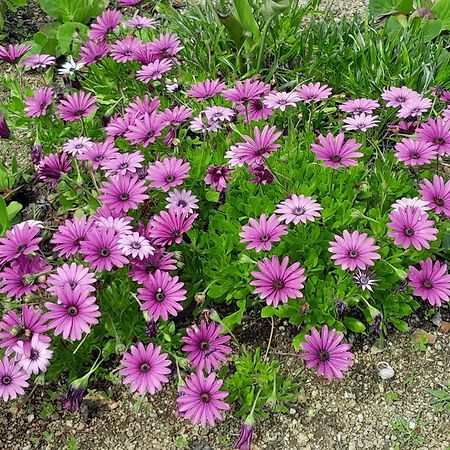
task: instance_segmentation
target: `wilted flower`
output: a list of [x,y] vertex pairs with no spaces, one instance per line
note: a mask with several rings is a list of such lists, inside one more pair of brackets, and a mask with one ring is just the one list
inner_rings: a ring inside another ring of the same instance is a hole
[[73,411],[77,411],[80,409],[84,396],[86,392],[86,386],[79,385],[78,387],[73,384],[71,384],[65,394],[60,397],[62,403],[64,408]]
[[0,113],[0,138],[3,139],[9,139],[11,136],[11,132],[6,121],[6,118],[2,115]]

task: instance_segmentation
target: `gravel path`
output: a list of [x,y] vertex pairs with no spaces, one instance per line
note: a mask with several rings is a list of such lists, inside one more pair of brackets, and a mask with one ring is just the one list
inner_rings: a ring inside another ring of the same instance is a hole
[[[450,416],[448,412],[437,412],[431,404],[431,397],[424,388],[439,388],[438,383],[448,383],[450,379],[448,370],[450,363],[450,336],[433,330],[437,342],[420,351],[413,343],[410,335],[393,334],[382,351],[366,343],[357,351],[354,367],[343,382],[329,383],[317,378],[309,371],[302,371],[302,364],[297,357],[282,356],[284,370],[296,375],[303,389],[296,403],[291,405],[288,415],[272,414],[267,421],[258,425],[253,450],[401,449],[446,450],[450,449]],[[107,388],[105,392],[91,393],[87,408],[81,412],[72,414],[62,410],[58,402],[48,403],[48,394],[37,390],[31,403],[35,406],[8,405],[0,410],[0,425],[7,431],[0,433],[0,449],[5,450],[57,450],[69,448],[104,450],[231,450],[240,428],[240,422],[228,414],[226,420],[213,429],[204,430],[176,417],[174,411],[176,388],[173,382],[168,388],[154,397],[147,397],[139,407],[136,396],[131,396],[124,387],[118,385]],[[277,331],[273,345],[272,358],[283,352],[292,352],[287,335],[282,325]],[[379,361],[388,361],[395,370],[395,378],[382,382],[375,367]],[[77,442],[78,447],[67,447],[70,442]]]

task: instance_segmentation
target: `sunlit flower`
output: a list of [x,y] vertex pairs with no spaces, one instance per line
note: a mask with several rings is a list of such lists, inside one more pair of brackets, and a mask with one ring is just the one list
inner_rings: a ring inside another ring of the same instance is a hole
[[437,152],[440,156],[450,153],[450,122],[445,121],[440,117],[435,120],[431,118],[425,123],[422,123],[417,130],[416,133],[418,140],[430,144],[431,148]]
[[292,194],[289,198],[278,204],[275,213],[280,214],[279,220],[288,224],[292,222],[296,225],[301,222],[306,225],[307,220],[314,221],[316,217],[320,217],[320,212],[322,208],[319,203],[318,203],[310,197],[308,197],[301,195]]
[[206,81],[196,83],[191,85],[191,88],[186,91],[185,93],[199,101],[214,97],[216,95],[222,92],[225,87],[225,83],[221,82],[219,79],[211,80],[204,80]]
[[360,114],[356,114],[351,117],[347,117],[343,122],[346,124],[342,127],[348,131],[361,131],[365,132],[369,129],[378,126],[379,120],[378,122],[377,117],[379,116],[362,113]]
[[86,117],[95,112],[99,108],[96,106],[94,106],[97,100],[89,93],[83,92],[76,92],[69,95],[59,103],[57,112],[60,118],[65,121],[70,122]]
[[378,102],[374,100],[365,98],[361,98],[359,99],[355,99],[349,100],[340,105],[339,104],[339,109],[344,112],[355,114],[360,114],[364,113],[370,115],[376,109],[380,106]]
[[158,391],[162,389],[163,384],[168,383],[167,375],[171,373],[171,369],[168,368],[172,362],[167,358],[167,353],[161,353],[161,346],[155,346],[151,343],[145,346],[141,342],[131,347],[129,352],[125,352],[121,363],[123,368],[118,372],[125,377],[123,381],[124,384],[130,384],[131,393],[137,391],[142,395],[148,392],[153,395]]
[[352,345],[340,343],[344,336],[342,333],[337,333],[335,329],[328,330],[327,325],[324,325],[320,333],[314,328],[311,329],[311,333],[304,336],[306,341],[300,344],[301,348],[306,352],[301,356],[306,362],[306,367],[311,368],[317,366],[317,375],[324,376],[330,381],[336,378],[340,380],[343,378],[343,372],[347,372],[352,364],[354,356],[350,351]]
[[330,132],[327,136],[320,135],[318,136],[319,144],[312,144],[311,150],[315,153],[318,160],[324,161],[324,167],[332,167],[333,169],[337,169],[341,167],[357,166],[358,162],[354,159],[364,157],[363,153],[357,151],[361,148],[361,144],[357,143],[352,139],[345,141],[345,137],[343,133],[338,134],[335,138]]
[[221,410],[227,410],[231,407],[223,400],[229,393],[220,390],[224,380],[217,379],[214,372],[210,373],[206,378],[200,370],[197,374],[193,373],[185,379],[185,384],[179,387],[180,394],[177,400],[179,414],[187,419],[191,419],[194,425],[198,423],[204,428],[209,424],[214,427],[216,420],[223,420]]
[[434,174],[433,182],[426,179],[421,181],[419,192],[427,203],[431,209],[433,209],[436,214],[444,213],[447,217],[450,217],[450,180],[447,180],[444,184],[444,179],[440,176]]
[[299,87],[298,87],[296,91],[302,101],[306,103],[313,102],[317,102],[321,100],[326,99],[331,95],[331,89],[326,85],[322,85],[318,82],[316,83],[311,83],[305,84]]
[[181,190],[175,189],[171,191],[170,190],[169,195],[166,199],[168,203],[166,207],[167,209],[171,208],[180,210],[189,214],[193,213],[194,210],[199,208],[197,204],[198,200],[196,196],[191,194],[193,193],[189,190]]
[[55,64],[56,60],[54,56],[49,55],[45,54],[37,54],[29,57],[23,61],[24,65],[33,69],[44,68]]
[[447,271],[447,264],[442,264],[438,261],[433,262],[431,258],[427,258],[426,260],[419,262],[420,266],[420,270],[411,265],[409,268],[409,283],[414,289],[414,295],[421,297],[423,300],[427,300],[433,306],[441,307],[443,302],[444,303],[448,302],[450,298],[450,276]]
[[149,316],[153,317],[154,320],[158,320],[160,317],[164,320],[168,320],[169,316],[177,316],[178,312],[184,309],[181,304],[186,298],[186,291],[182,282],[179,282],[179,276],[173,277],[166,272],[156,270],[153,274],[149,274],[147,280],[143,283],[143,287],[138,289],[138,298],[142,301],[141,310],[146,311]]
[[53,92],[52,88],[44,88],[35,90],[33,97],[29,97],[25,99],[25,112],[28,117],[37,117],[45,115],[49,106],[51,105]]
[[242,238],[239,242],[247,243],[246,249],[249,250],[254,248],[257,253],[264,249],[270,251],[273,243],[280,241],[281,236],[288,234],[287,230],[287,226],[281,223],[274,213],[268,219],[265,214],[262,214],[258,220],[251,218],[249,220],[249,225],[245,225],[242,227],[243,231],[238,235]]
[[430,144],[425,142],[416,140],[409,138],[405,138],[400,142],[398,142],[395,146],[396,151],[395,156],[406,165],[414,166],[417,165],[428,164],[433,161],[436,157],[437,153]]

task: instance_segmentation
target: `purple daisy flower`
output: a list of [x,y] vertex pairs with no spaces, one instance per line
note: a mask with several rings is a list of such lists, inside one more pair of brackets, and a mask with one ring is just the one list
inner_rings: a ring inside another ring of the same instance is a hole
[[174,157],[166,158],[161,161],[157,161],[148,168],[148,178],[151,182],[150,187],[155,188],[159,188],[166,192],[170,190],[171,188],[182,184],[184,180],[188,177],[188,173],[190,169],[190,164]]
[[[143,97],[136,97],[134,101],[127,106],[125,112],[131,114],[135,114],[140,117],[144,116],[146,114],[152,114],[158,109],[160,105],[160,101],[158,97],[151,97],[147,95]],[[163,116],[159,116],[161,120]]]
[[395,210],[396,210],[400,208],[405,208],[408,206],[419,209],[424,213],[427,213],[431,209],[429,206],[429,202],[422,200],[417,197],[412,198],[408,198],[404,197],[404,198],[398,200],[393,204],[390,206]]
[[130,38],[126,38],[122,40],[118,40],[111,46],[111,50],[110,55],[114,60],[118,62],[123,63],[134,60],[135,58],[135,50],[140,43],[140,41],[136,38],[132,37]]
[[116,157],[119,153],[119,149],[115,145],[114,139],[109,138],[102,142],[95,142],[90,146],[84,149],[80,155],[77,155],[77,159],[81,161],[88,161],[92,163],[92,167],[94,171],[96,171],[103,166],[105,162]]
[[185,386],[179,386],[180,395],[177,399],[179,414],[186,419],[190,419],[194,425],[198,423],[204,428],[209,424],[214,427],[216,420],[223,420],[221,410],[227,410],[231,407],[223,400],[228,396],[228,392],[220,390],[224,380],[216,379],[216,373],[210,373],[206,378],[200,370],[198,373],[193,373],[185,379]]
[[360,158],[365,155],[357,150],[361,148],[361,144],[357,143],[352,139],[345,141],[345,137],[343,133],[338,134],[336,138],[330,133],[325,137],[319,134],[318,138],[320,144],[312,144],[311,150],[315,153],[318,160],[324,161],[324,167],[332,167],[333,169],[337,169],[341,167],[357,166],[358,164],[355,158]]
[[[264,158],[267,158],[270,154],[278,149],[282,145],[274,143],[282,134],[282,132],[277,132],[275,126],[270,127],[266,125],[261,132],[256,126],[254,129],[254,139],[247,135],[242,135],[245,141],[237,144],[231,147],[231,151],[234,158],[235,159],[239,160],[239,166],[241,166],[245,163],[250,164],[256,163],[260,164],[264,162]],[[231,155],[229,154],[225,157],[229,158]]]
[[429,109],[432,105],[432,101],[427,98],[422,98],[418,97],[408,101],[404,103],[397,114],[397,117],[402,118],[415,117],[419,117]]
[[157,270],[169,272],[177,269],[176,262],[177,262],[173,257],[173,253],[165,253],[164,249],[155,250],[155,253],[142,260],[132,260],[130,263],[131,267],[129,273],[130,277],[135,281],[143,285],[148,279],[150,274],[154,274]]
[[79,52],[81,57],[80,61],[88,66],[98,62],[106,56],[109,52],[109,48],[106,42],[101,41],[97,42],[93,41],[89,41],[82,44]]
[[374,245],[375,239],[369,236],[365,233],[360,234],[357,230],[350,234],[347,230],[344,230],[342,237],[337,235],[334,236],[335,240],[329,242],[330,246],[328,250],[332,253],[331,259],[335,260],[335,264],[341,266],[343,270],[354,270],[357,268],[364,270],[369,266],[374,266],[374,261],[373,260],[382,258],[376,251],[381,247]]
[[156,245],[161,246],[168,246],[176,243],[178,244],[182,242],[183,238],[183,234],[189,231],[195,219],[197,218],[198,214],[194,214],[190,215],[184,212],[170,208],[167,212],[163,211],[153,217],[150,223],[151,224],[150,235]]
[[68,140],[63,146],[63,151],[68,154],[73,156],[82,154],[86,151],[92,148],[93,144],[90,138],[86,137],[80,137],[78,138],[73,138]]
[[189,127],[192,131],[197,132],[205,133],[210,132],[216,132],[222,128],[221,121],[209,121],[204,114],[205,113],[200,113],[200,115],[193,119],[190,123]]
[[372,286],[378,284],[378,280],[375,277],[375,272],[366,270],[362,271],[359,268],[353,275],[353,281],[362,291],[369,290],[370,292],[374,292]]
[[440,117],[435,120],[431,118],[425,123],[421,124],[416,133],[418,140],[428,144],[441,156],[450,153],[450,122],[445,121]]
[[182,346],[182,351],[188,352],[187,359],[191,362],[191,367],[199,371],[205,369],[209,374],[213,369],[218,370],[227,360],[227,354],[232,351],[231,347],[224,344],[230,340],[230,336],[220,336],[222,329],[222,325],[212,322],[208,325],[202,320],[200,326],[194,325],[186,330],[187,335],[181,339],[186,345]]
[[14,399],[25,393],[24,388],[28,387],[28,381],[30,374],[23,370],[14,359],[9,360],[7,356],[4,356],[0,361],[0,395],[6,403],[10,399]]
[[254,248],[256,252],[260,252],[263,249],[270,251],[273,243],[280,241],[280,237],[288,234],[287,230],[287,226],[281,223],[275,214],[273,214],[267,218],[265,214],[262,214],[258,220],[251,218],[249,220],[249,225],[243,225],[243,231],[238,235],[242,238],[239,242],[244,243],[248,243],[246,247],[247,250]]
[[272,172],[267,168],[265,164],[253,164],[248,167],[248,172],[254,177],[248,180],[248,181],[255,184],[269,184],[273,182],[275,178]]
[[293,91],[294,92],[272,92],[267,95],[264,99],[264,103],[268,108],[273,109],[280,109],[283,113],[288,106],[296,106],[297,103],[301,101],[301,99],[297,92]]
[[162,59],[167,58],[172,60],[176,60],[175,56],[180,52],[183,48],[178,37],[174,34],[166,33],[162,33],[156,40],[152,41],[148,44],[151,51],[158,59]]
[[397,87],[392,87],[388,89],[384,90],[381,97],[388,102],[386,106],[391,107],[403,106],[407,102],[420,98],[420,94],[417,92],[405,86],[399,88]]
[[172,277],[166,272],[156,270],[154,274],[150,274],[143,285],[144,287],[138,289],[138,298],[142,301],[141,310],[144,311],[156,321],[161,317],[164,320],[168,320],[169,315],[177,317],[178,311],[184,310],[181,304],[186,298],[186,290],[183,288],[184,284],[180,282],[178,276]]
[[379,116],[362,113],[360,114],[356,114],[343,120],[345,124],[343,128],[347,131],[361,131],[365,132],[369,129],[378,126],[379,122],[378,117]]
[[193,213],[195,209],[199,209],[197,204],[198,200],[196,196],[191,194],[193,193],[189,190],[184,190],[180,191],[175,189],[169,192],[169,196],[165,199],[169,204],[165,207],[168,209],[173,208],[189,214]]
[[0,323],[0,348],[11,348],[20,341],[28,341],[36,334],[41,335],[41,339],[45,342],[50,342],[50,337],[43,335],[48,329],[46,323],[47,319],[43,316],[43,311],[32,306],[23,305],[21,308],[21,315],[19,316],[15,311],[11,310],[4,314]]
[[22,368],[26,372],[30,374],[37,374],[46,372],[53,354],[53,351],[49,349],[50,343],[41,340],[41,336],[38,334],[34,334],[30,341],[19,341],[14,347],[15,357],[18,366]]
[[168,358],[166,353],[161,353],[161,346],[155,346],[151,343],[146,346],[139,342],[137,346],[133,345],[129,352],[125,352],[121,363],[124,367],[118,372],[125,377],[123,381],[124,384],[131,384],[130,389],[132,393],[138,391],[142,396],[148,391],[152,396],[158,391],[162,389],[163,384],[168,383],[167,375],[171,373],[171,369],[169,369],[171,362]]
[[76,254],[80,250],[81,242],[85,240],[88,233],[94,224],[92,220],[89,219],[84,215],[79,218],[75,217],[72,219],[67,219],[64,224],[59,226],[57,231],[54,234],[50,242],[55,245],[54,251],[58,252],[59,256],[64,257],[70,257]]
[[127,132],[125,134],[126,139],[133,145],[140,144],[144,147],[148,147],[151,143],[155,142],[156,138],[161,135],[162,130],[164,129],[166,125],[162,117],[162,115],[155,112],[150,114],[146,113],[140,118],[136,119],[135,123],[130,125]]
[[409,268],[409,285],[414,288],[414,295],[421,297],[423,300],[427,300],[433,306],[441,307],[443,302],[444,303],[448,302],[450,298],[450,276],[447,272],[447,264],[442,264],[438,261],[433,262],[430,257],[425,260],[419,262],[421,270],[419,270],[411,265]]
[[134,232],[129,234],[125,234],[120,237],[118,243],[120,248],[122,252],[125,256],[129,256],[133,258],[138,258],[142,260],[149,257],[156,250],[150,244],[148,240],[137,232]]
[[340,105],[339,104],[339,109],[344,112],[355,114],[360,114],[364,113],[369,115],[372,114],[373,110],[378,108],[381,105],[377,101],[370,99],[364,98],[359,99],[355,99],[349,100]]
[[123,256],[118,244],[119,237],[117,234],[115,229],[111,228],[100,227],[98,228],[91,228],[86,235],[86,240],[82,241],[80,247],[80,253],[84,256],[84,260],[88,263],[90,268],[102,272],[103,270],[110,271],[115,267],[120,268],[128,263],[127,257]]
[[436,157],[437,153],[432,146],[428,143],[421,141],[414,140],[409,138],[406,138],[399,142],[395,145],[396,152],[395,157],[406,165],[414,166],[417,165],[428,164],[433,161]]
[[207,174],[204,180],[205,184],[213,187],[216,191],[221,192],[226,189],[228,181],[232,178],[231,174],[233,171],[233,169],[227,166],[209,166],[207,169]]
[[270,90],[270,86],[266,84],[259,80],[252,81],[248,79],[243,81],[237,80],[234,88],[224,90],[221,94],[223,98],[232,102],[237,103],[244,103],[248,102],[252,100],[260,100],[263,95],[267,94]]
[[141,69],[137,71],[136,78],[140,81],[147,83],[153,80],[161,79],[163,75],[171,70],[173,65],[172,61],[168,59],[164,59],[160,60],[159,59],[155,61],[145,65],[143,65]]
[[303,298],[301,290],[304,286],[303,282],[307,279],[303,274],[305,269],[297,262],[289,266],[289,258],[285,256],[281,262],[275,254],[271,259],[265,258],[262,262],[258,262],[258,267],[259,271],[253,271],[251,274],[254,279],[249,285],[256,286],[254,293],[259,295],[261,299],[266,301],[267,305],[272,305],[277,308],[280,302],[287,303],[288,299]]
[[16,64],[27,52],[31,50],[31,46],[23,44],[9,44],[6,46],[0,45],[0,60],[10,64]]
[[300,344],[301,348],[306,352],[301,356],[306,362],[306,367],[311,368],[317,366],[317,373],[319,376],[323,375],[330,381],[335,378],[339,379],[343,379],[343,372],[348,371],[353,361],[354,355],[350,352],[351,344],[342,344],[341,342],[344,336],[342,333],[336,333],[335,329],[328,330],[327,325],[324,325],[320,333],[313,327],[310,334],[305,335],[306,342]]
[[56,64],[56,60],[55,57],[47,54],[37,54],[29,57],[25,60],[23,62],[24,65],[33,69],[44,68]]
[[99,200],[105,205],[109,207],[114,212],[121,212],[125,213],[130,209],[137,209],[138,205],[148,199],[148,195],[145,193],[147,189],[144,181],[129,175],[120,175],[120,174],[102,183],[100,190]]
[[89,333],[92,325],[98,324],[97,318],[101,315],[98,307],[95,302],[96,298],[86,291],[83,286],[76,286],[73,290],[69,285],[65,285],[62,291],[58,293],[58,303],[46,302],[45,306],[49,312],[44,316],[49,322],[49,328],[53,329],[55,336],[62,334],[63,339],[69,338],[73,341],[81,340],[83,332]]
[[230,108],[226,107],[218,106],[211,106],[204,109],[203,112],[205,116],[209,122],[228,122],[232,121],[236,114],[234,110]]
[[247,123],[254,121],[266,120],[269,117],[274,114],[274,109],[267,107],[264,102],[264,96],[262,96],[258,99],[250,100],[247,105],[242,103],[235,105],[235,108],[241,116],[244,116],[244,122]]
[[188,119],[192,115],[193,111],[191,108],[184,106],[176,106],[172,109],[166,108],[162,114],[162,118],[166,123],[167,125],[176,126],[180,125]]
[[[131,19],[122,23],[125,25],[133,28],[140,29],[152,29],[156,27],[157,21],[154,19],[146,17],[138,16],[136,16]],[[136,4],[140,2],[142,0],[133,0],[135,5]],[[123,4],[124,0],[122,0]],[[129,1],[131,0],[126,0]]]
[[52,274],[48,277],[47,281],[50,286],[47,291],[57,297],[63,295],[64,289],[68,286],[73,290],[77,286],[81,286],[85,292],[90,293],[94,292],[96,290],[94,286],[97,280],[96,276],[86,268],[73,262],[69,265],[65,263],[60,267],[56,267],[56,274]]
[[326,85],[322,85],[318,82],[316,83],[309,83],[301,86],[296,89],[296,91],[301,100],[306,103],[313,102],[317,102],[321,100],[326,99],[331,95],[331,89]]
[[11,262],[11,266],[4,269],[0,274],[0,292],[5,293],[7,298],[19,298],[28,293],[34,292],[39,288],[45,288],[46,284],[41,281],[42,276],[51,270],[51,266],[45,263],[47,261],[38,255],[34,255],[33,257],[25,256],[21,256]]
[[97,100],[89,93],[83,92],[76,92],[69,95],[65,99],[61,100],[60,104],[58,106],[57,112],[60,118],[65,121],[70,122],[86,117],[95,112],[99,107],[94,106]]
[[58,185],[60,181],[62,176],[72,170],[72,163],[66,152],[62,152],[60,153],[55,153],[44,157],[40,162],[37,169],[37,175],[38,179],[49,182],[54,189]]
[[191,88],[186,91],[186,94],[195,99],[201,101],[211,98],[218,94],[222,92],[225,87],[225,83],[223,83],[220,79],[210,80],[208,79],[204,81],[195,83],[191,85]]
[[444,184],[444,179],[438,175],[434,175],[433,182],[425,179],[421,182],[419,192],[430,208],[434,210],[436,214],[444,213],[448,217],[450,217],[450,180],[447,180]]
[[434,226],[433,220],[429,220],[429,216],[419,209],[408,207],[404,208],[400,208],[391,212],[389,215],[390,222],[387,224],[390,230],[387,235],[394,238],[394,243],[401,246],[405,249],[412,245],[419,251],[423,248],[430,249],[429,241],[434,241],[437,239],[436,235],[438,231]]
[[39,250],[38,244],[42,239],[41,237],[37,236],[41,230],[36,226],[31,226],[27,223],[22,223],[24,224],[17,225],[10,230],[6,230],[6,237],[0,237],[0,257],[1,265],[25,255],[29,255],[31,253]]
[[318,202],[309,197],[302,195],[298,196],[292,193],[291,197],[278,204],[275,213],[280,214],[279,220],[288,224],[292,222],[296,225],[301,222],[305,225],[308,220],[314,221],[316,217],[320,217],[320,211],[323,209]]
[[101,41],[105,39],[108,34],[116,30],[119,26],[121,22],[122,15],[119,11],[115,10],[105,10],[101,15],[96,18],[96,22],[91,25],[89,34],[89,38],[95,41]]
[[111,229],[115,230],[116,233],[119,237],[125,234],[130,234],[134,229],[130,222],[134,219],[131,217],[113,217],[112,214],[117,215],[122,214],[116,211],[110,214],[106,217],[100,217],[96,219],[95,224],[100,228]]
[[45,115],[49,106],[51,105],[53,92],[52,88],[44,88],[34,90],[33,97],[29,97],[25,99],[25,112],[28,117],[37,117]]

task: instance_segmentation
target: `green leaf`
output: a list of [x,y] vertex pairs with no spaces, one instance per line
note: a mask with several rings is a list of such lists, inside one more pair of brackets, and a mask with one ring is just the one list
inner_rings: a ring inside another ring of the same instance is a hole
[[253,10],[248,1],[249,0],[233,0],[234,7],[237,13],[237,17],[243,28],[245,32],[252,33],[252,41],[258,41],[260,35],[260,31],[257,23],[253,13]]
[[73,42],[77,37],[81,40],[86,39],[89,29],[87,26],[82,23],[78,22],[70,22],[61,25],[58,29],[56,34],[59,44],[61,53],[64,54],[72,53],[71,48]]
[[240,300],[236,302],[239,307],[239,310],[223,319],[222,322],[225,328],[232,331],[234,327],[241,323],[244,314],[246,309],[246,301],[244,300]]
[[220,194],[218,191],[212,190],[208,190],[205,195],[206,200],[210,201],[211,202],[217,202],[219,198]]
[[390,318],[390,321],[399,331],[403,332],[407,332],[409,331],[409,327],[406,321],[399,319]]
[[226,292],[225,291],[221,286],[217,285],[213,285],[208,289],[207,296],[214,299],[222,297]]
[[350,317],[344,317],[343,322],[346,327],[347,328],[356,333],[360,333],[364,332],[366,328],[364,324],[360,321],[357,319]]
[[394,14],[399,13],[408,14],[413,11],[413,0],[370,0],[369,5],[369,11],[372,16],[378,16]]
[[238,49],[241,47],[245,39],[244,34],[244,30],[241,24],[233,15],[229,14],[220,14],[219,18],[221,22],[224,26]]
[[450,30],[450,1],[448,0],[439,0],[433,5],[432,10],[436,15],[436,16],[442,23],[442,29],[449,30]]
[[9,227],[10,225],[6,204],[4,199],[3,196],[0,196],[0,230],[2,235]]
[[11,201],[7,207],[7,212],[9,221],[13,221],[11,220],[21,211],[22,207],[23,206],[19,203],[15,201]]
[[262,309],[261,313],[261,317],[264,318],[268,318],[272,317],[277,314],[277,309],[271,306],[266,306]]
[[429,42],[437,36],[439,35],[442,30],[442,21],[438,19],[434,20],[428,19],[430,20],[423,20],[421,24],[421,31],[423,34],[424,40],[425,42]]

